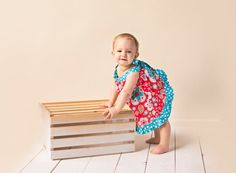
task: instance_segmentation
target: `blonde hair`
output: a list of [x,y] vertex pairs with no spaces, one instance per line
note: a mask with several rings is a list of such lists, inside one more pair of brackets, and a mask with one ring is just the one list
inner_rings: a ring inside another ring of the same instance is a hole
[[136,47],[138,53],[139,51],[138,52],[139,48],[139,43],[137,39],[135,38],[136,37],[131,34],[127,33],[123,33],[118,35],[113,39],[112,49],[114,50],[116,40],[119,38],[125,38],[129,39],[133,41]]

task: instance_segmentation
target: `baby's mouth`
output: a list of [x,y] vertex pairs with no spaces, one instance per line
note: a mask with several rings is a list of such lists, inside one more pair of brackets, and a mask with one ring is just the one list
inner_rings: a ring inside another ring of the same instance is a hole
[[119,60],[126,61],[128,60],[124,58],[122,58]]

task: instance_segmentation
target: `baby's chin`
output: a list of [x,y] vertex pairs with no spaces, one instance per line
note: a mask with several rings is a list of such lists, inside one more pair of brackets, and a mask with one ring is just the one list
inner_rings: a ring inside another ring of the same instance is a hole
[[121,63],[119,63],[119,66],[123,69],[128,69],[132,67],[132,64],[129,64],[125,63],[127,64]]

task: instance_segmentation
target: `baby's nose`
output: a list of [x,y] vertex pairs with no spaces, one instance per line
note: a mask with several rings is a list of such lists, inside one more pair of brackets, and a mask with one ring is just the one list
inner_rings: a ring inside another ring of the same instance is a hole
[[122,51],[122,56],[126,56],[126,52],[124,51]]

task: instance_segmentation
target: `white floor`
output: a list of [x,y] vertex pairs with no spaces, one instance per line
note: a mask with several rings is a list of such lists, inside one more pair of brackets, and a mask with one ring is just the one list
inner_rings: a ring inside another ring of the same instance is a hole
[[137,135],[135,143],[136,151],[131,153],[125,153],[110,155],[99,156],[53,161],[50,158],[50,153],[44,148],[20,173],[51,173],[49,172],[58,173],[94,173],[98,172],[105,173],[158,173],[156,172],[165,173],[215,173],[218,171],[214,164],[214,159],[208,151],[209,145],[205,145],[207,140],[206,136],[198,131],[195,127],[184,127],[176,126],[172,127],[171,146],[171,151],[161,155],[154,155],[149,152],[153,145],[149,145],[145,143],[145,140],[149,138],[151,134],[143,135]]

